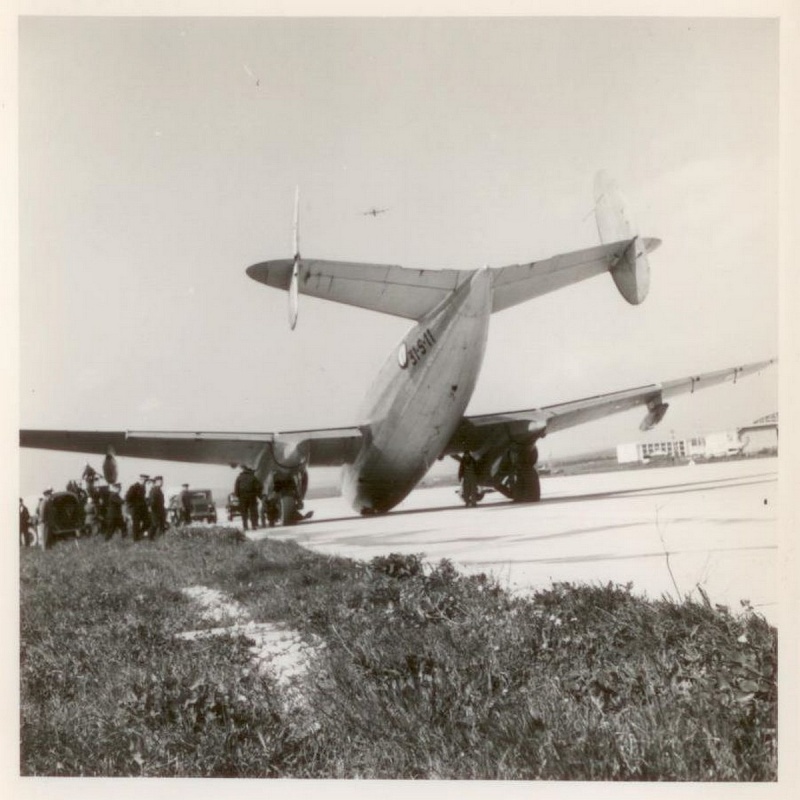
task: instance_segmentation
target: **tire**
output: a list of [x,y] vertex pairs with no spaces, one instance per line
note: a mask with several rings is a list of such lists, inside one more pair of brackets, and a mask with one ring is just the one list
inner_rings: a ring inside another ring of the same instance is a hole
[[540,479],[537,471],[533,466],[528,469],[520,472],[516,475],[513,487],[512,500],[515,502],[538,502],[541,497]]
[[540,480],[538,472],[534,467],[531,472],[530,483],[530,497],[529,502],[539,502],[541,498],[541,491]]
[[296,518],[297,508],[297,502],[295,497],[291,493],[282,493],[280,499],[280,524],[285,526],[294,524]]

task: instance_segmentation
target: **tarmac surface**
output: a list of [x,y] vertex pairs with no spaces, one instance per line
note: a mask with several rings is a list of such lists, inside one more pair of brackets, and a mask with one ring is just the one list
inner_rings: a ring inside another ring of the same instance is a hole
[[476,508],[466,509],[452,486],[416,490],[388,515],[366,518],[356,514],[341,498],[306,500],[306,508],[315,510],[313,519],[293,527],[262,530],[249,534],[251,538],[271,537],[294,541],[315,551],[366,560],[391,553],[422,554],[432,564],[447,557],[462,571],[490,573],[515,592],[548,587],[554,582],[607,583],[633,584],[633,592],[651,597],[700,598],[700,586],[714,603],[725,605],[737,614],[745,601],[776,625],[781,594],[778,546],[778,460],[774,458],[757,459],[568,476],[543,476],[541,503],[516,505],[496,493],[488,494]]

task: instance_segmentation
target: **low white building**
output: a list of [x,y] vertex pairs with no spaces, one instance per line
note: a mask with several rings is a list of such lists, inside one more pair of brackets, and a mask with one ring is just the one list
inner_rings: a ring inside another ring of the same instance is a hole
[[675,458],[679,459],[727,457],[740,454],[751,455],[768,451],[777,451],[778,443],[778,430],[777,415],[771,415],[756,421],[752,425],[734,430],[723,431],[683,438],[673,438],[656,441],[625,443],[617,446],[617,463],[645,463],[653,459]]
[[622,444],[617,446],[617,457],[618,463],[633,463],[638,462],[643,463],[655,458],[685,458],[691,455],[690,442],[697,440],[675,439],[657,441],[630,443]]

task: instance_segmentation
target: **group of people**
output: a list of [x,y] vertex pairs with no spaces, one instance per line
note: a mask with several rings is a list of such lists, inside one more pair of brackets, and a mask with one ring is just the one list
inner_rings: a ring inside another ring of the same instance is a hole
[[[146,537],[153,541],[167,530],[167,511],[163,489],[163,477],[159,475],[152,478],[144,473],[128,489],[123,499],[121,482],[99,485],[99,474],[88,465],[82,476],[84,485],[71,480],[65,489],[77,498],[84,512],[82,531],[89,534],[102,534],[108,541],[118,532],[122,538],[127,536],[129,528],[134,541],[140,541]],[[20,545],[29,546],[38,538],[37,527],[55,525],[54,491],[51,486],[43,491],[34,517],[20,497]],[[184,483],[180,497],[180,524],[191,523],[191,506],[189,483]]]
[[[167,530],[167,521],[165,501],[162,487],[164,482],[162,476],[156,476],[151,479],[147,474],[141,474],[138,481],[134,482],[128,489],[125,495],[125,500],[131,521],[131,531],[133,540],[138,541],[147,536],[153,541]],[[113,533],[105,535],[107,539],[111,538]]]
[[273,526],[281,516],[281,496],[288,494],[292,496],[294,501],[292,516],[292,522],[310,518],[314,512],[300,513],[307,487],[307,473],[298,471],[288,474],[270,472],[267,476],[266,483],[262,483],[251,467],[243,466],[234,486],[234,493],[238,500],[244,530]]

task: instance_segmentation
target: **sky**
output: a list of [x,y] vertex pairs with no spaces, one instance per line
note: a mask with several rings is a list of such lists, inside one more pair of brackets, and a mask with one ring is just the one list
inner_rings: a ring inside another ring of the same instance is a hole
[[[286,294],[252,282],[243,271],[253,262],[291,256],[294,190],[300,186],[301,251],[304,256],[432,268],[474,268],[526,262],[600,243],[592,214],[594,173],[605,168],[621,186],[642,234],[664,240],[651,256],[651,296],[639,307],[628,306],[605,275],[502,312],[492,318],[484,364],[468,414],[529,408],[773,357],[778,354],[779,25],[767,18],[405,18],[391,19],[22,17],[19,24],[19,413],[21,427],[126,430],[270,431],[351,425],[374,376],[410,325],[409,321],[301,296],[297,329],[288,330]],[[631,412],[544,439],[539,451],[547,458],[635,441],[736,428],[778,409],[778,368],[760,376],[673,401],[664,423],[646,437],[637,428],[644,411]],[[87,456],[21,451],[19,488],[24,495],[80,474]],[[120,460],[121,478],[161,470],[169,483],[233,484],[231,469]],[[388,209],[378,217],[362,214],[372,206]]]

